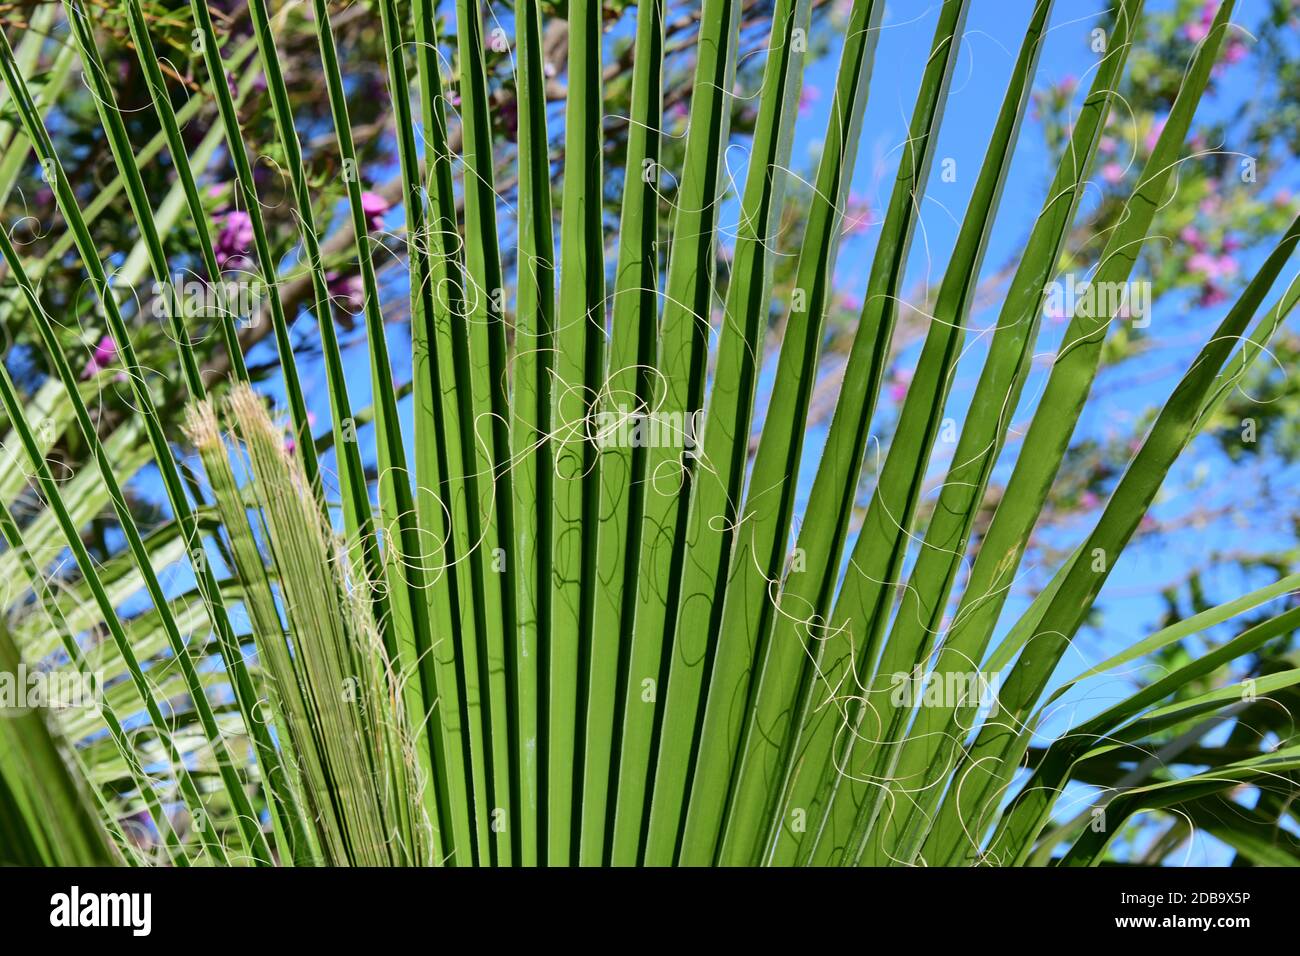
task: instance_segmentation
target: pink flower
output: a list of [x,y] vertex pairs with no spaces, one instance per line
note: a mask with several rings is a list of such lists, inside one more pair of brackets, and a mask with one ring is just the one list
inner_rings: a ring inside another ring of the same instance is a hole
[[1211,254],[1204,252],[1198,252],[1187,259],[1187,268],[1204,276],[1211,279],[1216,278],[1219,273],[1217,259]]
[[105,335],[101,337],[83,371],[81,379],[88,379],[113,363],[117,356],[118,350],[114,340],[111,336]]
[[251,219],[248,213],[240,210],[231,210],[225,214],[223,223],[214,251],[219,268],[224,270],[226,266],[246,257],[254,237]]
[[892,375],[889,393],[892,400],[897,403],[903,401],[906,395],[908,387],[913,377],[913,371],[905,369],[897,371]]
[[1072,73],[1066,73],[1047,91],[1050,98],[1061,100],[1069,100],[1079,88],[1079,78]]
[[1228,299],[1229,297],[1226,291],[1214,283],[1208,283],[1202,287],[1201,294],[1197,300],[1197,305],[1203,307],[1207,307],[1215,305]]
[[1101,170],[1102,177],[1107,183],[1116,184],[1123,180],[1125,172],[1124,167],[1120,164],[1115,162],[1111,162],[1104,165]]
[[1206,245],[1198,229],[1194,226],[1189,224],[1182,229],[1179,235],[1181,240],[1198,252],[1204,252]]
[[871,223],[872,210],[867,200],[856,194],[851,192],[845,212],[845,223],[843,231],[844,235],[856,235],[866,232]]
[[1093,491],[1084,491],[1080,497],[1080,504],[1086,508],[1094,508],[1099,502],[1099,498]]
[[1163,117],[1153,123],[1151,128],[1144,142],[1146,152],[1150,153],[1154,151],[1162,134],[1167,122],[1167,117]]
[[1099,140],[1098,148],[1102,155],[1109,156],[1113,155],[1117,149],[1117,145],[1116,141],[1113,137],[1106,135]]
[[810,109],[812,104],[820,99],[821,92],[819,87],[810,84],[802,87],[801,89],[798,107],[800,115],[805,115]]
[[1199,22],[1186,25],[1183,30],[1184,35],[1190,42],[1198,43],[1208,36],[1209,30],[1213,23],[1218,7],[1218,0],[1206,0],[1201,11]]
[[1246,57],[1248,51],[1245,42],[1239,37],[1234,36],[1228,40],[1223,49],[1222,54],[1223,63],[1230,65],[1238,63]]
[[839,308],[847,312],[856,312],[860,310],[862,306],[862,301],[860,297],[853,294],[845,292],[837,295],[836,299],[836,303]]
[[383,226],[383,216],[389,210],[390,206],[386,199],[378,194],[370,191],[362,192],[361,199],[363,212],[371,231],[379,231]]
[[360,312],[364,306],[364,292],[362,279],[359,274],[353,273],[346,276],[334,271],[327,273],[326,277],[328,294],[341,306],[352,312]]
[[1206,278],[1211,280],[1230,277],[1236,274],[1238,270],[1238,265],[1235,259],[1229,254],[1215,256],[1205,252],[1198,252],[1188,259],[1187,265],[1190,270],[1201,274]]
[[[286,453],[291,454],[296,450],[297,444],[295,431],[292,419],[282,422],[282,427],[285,433],[285,437],[283,443],[283,448]],[[306,422],[309,430],[315,427],[317,420],[315,414],[309,410],[306,414]]]

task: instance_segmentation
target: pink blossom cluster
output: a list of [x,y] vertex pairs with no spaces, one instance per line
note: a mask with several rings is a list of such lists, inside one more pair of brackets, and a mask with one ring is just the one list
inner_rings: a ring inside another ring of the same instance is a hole
[[94,349],[91,357],[83,370],[81,378],[87,380],[114,363],[117,357],[118,349],[115,341],[110,335],[103,335]]
[[1229,296],[1223,284],[1238,273],[1239,265],[1232,253],[1240,249],[1240,241],[1230,236],[1225,237],[1218,252],[1211,250],[1207,239],[1195,225],[1189,224],[1180,231],[1179,238],[1192,252],[1186,263],[1187,269],[1194,274],[1200,283],[1200,292],[1196,303],[1201,306],[1211,306],[1226,300]]

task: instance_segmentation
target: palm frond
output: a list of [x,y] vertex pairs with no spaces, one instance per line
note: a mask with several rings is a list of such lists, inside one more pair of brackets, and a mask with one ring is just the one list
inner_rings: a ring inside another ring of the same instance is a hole
[[[1282,231],[1169,392],[1046,588],[1016,605],[1029,542],[1063,479],[1126,306],[1073,310],[1040,395],[1025,396],[1050,285],[1067,271],[1080,228],[1095,238],[1091,287],[1128,287],[1140,276],[1228,41],[1234,0],[1206,12],[1166,117],[1131,188],[1083,225],[1079,215],[1150,13],[1142,0],[1109,3],[1092,79],[1043,195],[1018,187],[1039,210],[1009,267],[994,326],[973,336],[979,286],[1057,8],[1034,0],[942,280],[921,304],[906,290],[973,4],[946,0],[929,13],[933,32],[870,262],[841,255],[878,46],[892,42],[884,0],[851,3],[812,180],[793,171],[817,0],[711,0],[679,17],[669,0],[642,0],[632,17],[592,0],[512,4],[513,38],[478,1],[376,0],[377,22],[360,27],[329,3],[249,3],[239,32],[197,0],[160,22],[144,0],[122,0],[120,12],[68,0],[36,8],[22,37],[0,29],[0,208],[38,162],[61,221],[30,245],[14,222],[0,223],[0,325],[23,340],[0,367],[0,581],[0,677],[34,666],[96,688],[94,708],[30,709],[0,723],[0,861],[35,864],[470,865],[1093,865],[1114,859],[1116,834],[1145,812],[1177,815],[1149,852],[1160,858],[1198,827],[1249,863],[1294,866],[1298,748],[1281,712],[1300,701],[1300,674],[1286,651],[1300,624],[1291,572],[1164,625],[1071,676],[1063,667],[1141,523],[1188,449],[1279,341],[1300,296],[1291,268],[1300,218]],[[263,303],[188,314],[178,276],[217,291],[232,273],[204,187],[222,167],[248,234],[238,261]],[[925,330],[896,422],[882,422],[882,397],[903,326]],[[1101,707],[1062,721],[1067,702],[1137,663],[1174,661]],[[974,671],[998,684],[997,696],[897,697],[902,683]],[[122,374],[74,367],[81,338],[55,315],[91,316]],[[355,118],[375,109],[401,215],[376,212],[374,144]],[[829,347],[847,344],[822,449],[808,441]],[[66,120],[80,114],[112,164],[90,189]],[[832,326],[844,269],[866,286],[847,331]],[[987,349],[960,426],[946,415],[980,340]],[[352,334],[337,295],[340,269],[352,276],[364,324]],[[138,104],[112,80],[119,62],[143,79]],[[1170,656],[1210,630],[1234,633],[1196,655]],[[45,284],[72,269],[88,281],[69,297]],[[682,142],[668,133],[670,101],[686,112]],[[329,430],[314,436],[312,408],[329,408]],[[1062,795],[1093,787],[1083,812]]]

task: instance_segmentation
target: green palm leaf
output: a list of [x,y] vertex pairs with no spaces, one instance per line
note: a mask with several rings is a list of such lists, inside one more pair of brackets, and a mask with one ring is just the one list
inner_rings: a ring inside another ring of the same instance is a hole
[[[34,157],[62,220],[34,243],[0,222],[0,325],[22,343],[0,368],[0,579],[15,582],[0,605],[0,674],[31,666],[98,686],[97,707],[25,712],[0,724],[0,863],[169,865],[1093,865],[1121,857],[1114,839],[1150,811],[1172,820],[1154,845],[1158,857],[1203,830],[1248,864],[1295,865],[1295,734],[1279,714],[1296,702],[1300,673],[1289,656],[1300,576],[1278,570],[1231,601],[1201,605],[1065,680],[1065,657],[1162,486],[1195,440],[1284,337],[1300,286],[1290,275],[1299,218],[1279,238],[1166,398],[1085,535],[1013,621],[1003,621],[1032,536],[1047,518],[1126,311],[1074,309],[1027,430],[1017,445],[1011,417],[1022,403],[1049,285],[1076,255],[1081,232],[1097,238],[1094,288],[1128,286],[1178,184],[1192,125],[1212,88],[1234,1],[1203,14],[1193,52],[1134,187],[1090,222],[1075,221],[1127,77],[1132,53],[1154,17],[1141,0],[1113,0],[1099,28],[1106,41],[1040,207],[1010,266],[958,436],[955,423],[944,419],[974,340],[980,281],[1047,39],[1063,12],[1035,0],[955,240],[926,308],[907,302],[913,240],[926,204],[973,4],[943,0],[870,263],[838,262],[878,47],[893,41],[884,0],[859,0],[846,9],[839,64],[811,182],[795,173],[810,38],[826,6],[813,0],[706,0],[697,11],[661,0],[618,4],[516,0],[512,36],[479,1],[377,0],[375,22],[361,25],[325,0],[249,7],[218,17],[200,1],[160,18],[144,0],[106,11],[78,0],[31,11],[31,33],[0,36],[0,202],[7,210]],[[191,314],[175,286],[177,274],[215,291],[230,271],[205,188],[217,169],[247,218],[246,279],[265,290],[265,308]],[[1004,680],[996,699],[894,700],[901,677],[977,669]],[[922,328],[915,370],[893,426],[882,425],[882,396],[901,328]],[[805,464],[815,400],[831,349],[849,343],[823,450]],[[64,309],[105,324],[122,380],[94,363],[78,377],[73,356],[83,344]],[[1164,668],[1057,731],[1060,710],[1135,664]],[[86,135],[112,162],[96,190],[79,173],[68,117],[91,117]],[[835,325],[838,266],[866,283],[847,334]],[[341,273],[355,278],[364,325],[354,333],[337,301]],[[397,201],[404,228],[375,221],[375,189]],[[142,78],[138,105],[112,79],[120,61]],[[57,278],[84,269],[86,288],[61,296]],[[688,125],[679,142],[668,103],[682,103]],[[290,443],[276,424],[273,394],[287,406]],[[313,436],[312,409],[329,407],[330,429]],[[941,469],[941,434],[953,424],[953,455]]]

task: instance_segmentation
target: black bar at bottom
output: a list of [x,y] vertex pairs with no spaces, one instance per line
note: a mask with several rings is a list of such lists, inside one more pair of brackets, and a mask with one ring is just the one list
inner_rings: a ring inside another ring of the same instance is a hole
[[1295,925],[1296,883],[1287,871],[1257,868],[1194,869],[1106,867],[1088,870],[903,869],[893,870],[360,870],[251,869],[0,870],[0,906],[10,933],[115,938],[129,946],[206,938],[214,945],[356,940],[355,933],[376,934],[395,946],[403,937],[462,948],[475,935],[494,947],[509,941],[673,944],[677,942],[772,945],[779,937],[876,946],[883,938],[968,940],[1029,942],[1049,925],[1056,941],[1200,933],[1209,936],[1289,929]]

